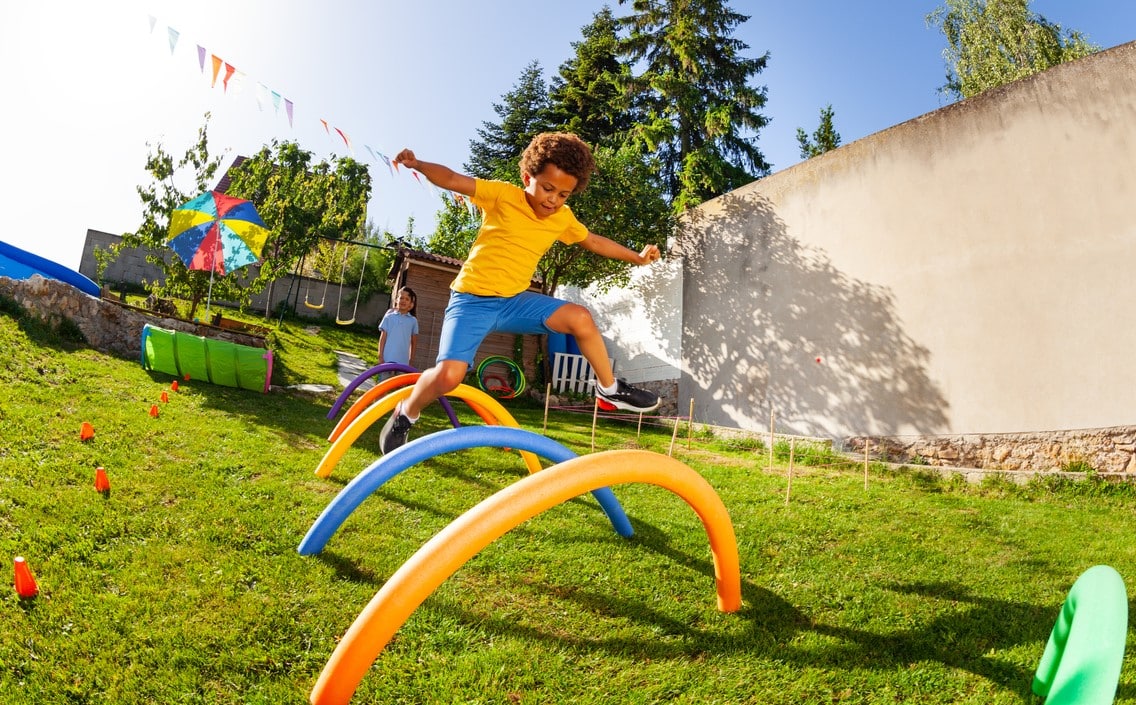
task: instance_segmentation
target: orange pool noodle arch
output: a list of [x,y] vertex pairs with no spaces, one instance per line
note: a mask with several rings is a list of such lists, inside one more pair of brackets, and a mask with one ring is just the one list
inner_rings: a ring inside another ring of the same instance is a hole
[[522,478],[465,512],[427,542],[390,577],[359,615],[337,645],[309,697],[312,705],[347,704],[367,671],[389,641],[419,605],[459,567],[499,537],[538,514],[586,492],[611,485],[639,482],[657,485],[678,494],[695,510],[707,532],[714,561],[718,609],[731,613],[741,608],[741,583],[736,538],[728,512],[712,486],[690,467],[665,455],[643,450],[612,450],[575,458]]
[[[316,468],[315,474],[322,478],[328,477],[344,454],[367,429],[392,410],[398,402],[408,397],[412,391],[412,387],[406,386],[391,392],[366,408],[350,423],[343,430],[333,442]],[[468,385],[463,384],[445,396],[458,398],[465,401],[484,419],[495,419],[498,424],[519,428],[519,424],[499,402],[491,396]],[[541,471],[540,462],[536,455],[527,451],[519,452],[531,474]]]

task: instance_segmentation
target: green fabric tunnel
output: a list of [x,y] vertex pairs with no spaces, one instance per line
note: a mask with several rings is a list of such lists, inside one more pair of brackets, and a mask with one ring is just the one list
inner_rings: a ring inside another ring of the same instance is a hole
[[180,377],[187,375],[192,379],[205,380],[214,384],[263,392],[269,391],[272,369],[273,351],[146,325],[142,331],[141,363],[144,368]]

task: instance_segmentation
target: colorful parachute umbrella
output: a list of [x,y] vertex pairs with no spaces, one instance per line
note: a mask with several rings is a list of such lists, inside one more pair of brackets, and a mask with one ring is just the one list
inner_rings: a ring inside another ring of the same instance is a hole
[[[181,259],[189,270],[210,270],[210,294],[214,273],[224,275],[257,261],[270,232],[251,202],[216,191],[211,191],[197,197],[176,209],[171,214],[168,245]],[[207,298],[207,314],[209,307],[209,298]]]

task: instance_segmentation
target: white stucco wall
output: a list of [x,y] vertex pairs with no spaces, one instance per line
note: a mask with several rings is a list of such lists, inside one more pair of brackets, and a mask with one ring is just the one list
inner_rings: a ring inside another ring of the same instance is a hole
[[691,214],[686,235],[680,396],[695,398],[696,416],[713,423],[756,429],[767,427],[771,408],[786,431],[829,436],[1019,432],[1116,426],[1136,423],[1136,274],[1136,42],[1065,65],[912,120],[766,178],[702,205]]
[[681,356],[682,290],[682,260],[671,258],[643,267],[633,268],[630,286],[603,293],[593,286],[583,290],[572,287],[561,287],[557,292],[558,297],[581,304],[592,310],[594,318],[607,343],[609,355],[616,361],[616,374],[632,383],[678,379]]

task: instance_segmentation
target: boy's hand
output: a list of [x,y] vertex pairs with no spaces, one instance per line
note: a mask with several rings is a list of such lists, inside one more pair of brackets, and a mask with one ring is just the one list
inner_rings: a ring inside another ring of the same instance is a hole
[[650,244],[643,248],[639,255],[641,259],[641,264],[649,264],[659,259],[661,255],[659,248],[655,244]]
[[404,149],[395,156],[393,161],[397,164],[405,166],[412,169],[418,169],[418,163],[419,163],[412,150],[408,149]]

